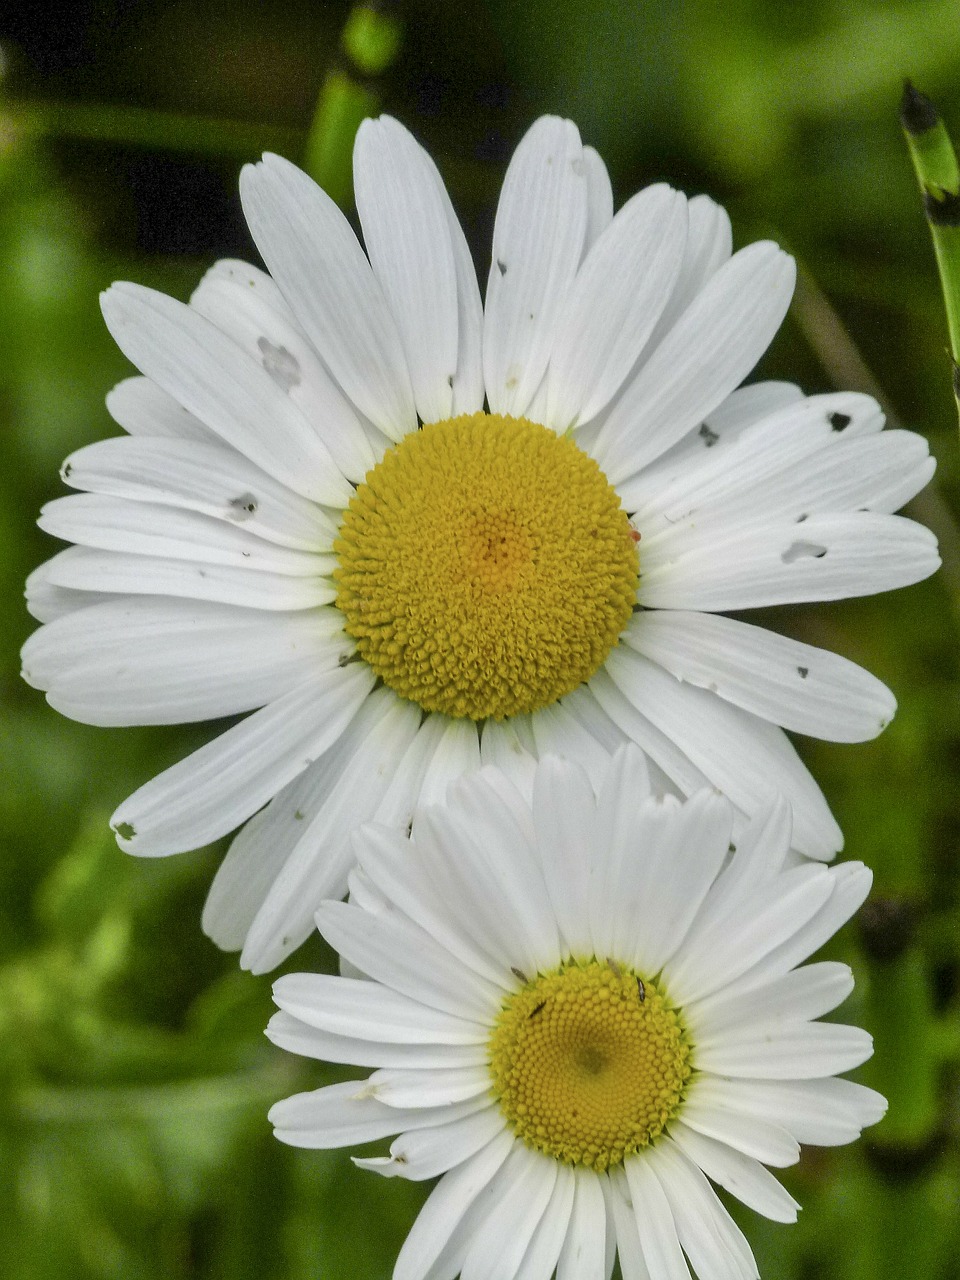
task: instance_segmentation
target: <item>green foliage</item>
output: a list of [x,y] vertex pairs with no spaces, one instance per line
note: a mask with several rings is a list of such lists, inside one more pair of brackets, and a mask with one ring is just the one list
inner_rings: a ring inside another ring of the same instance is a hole
[[[274,1051],[261,1034],[271,1008],[268,980],[242,974],[199,933],[200,908],[218,851],[142,863],[121,855],[107,829],[107,815],[134,787],[209,737],[210,728],[97,730],[63,720],[18,678],[17,650],[33,625],[20,604],[23,577],[54,549],[32,526],[39,505],[61,491],[56,471],[67,452],[113,432],[102,395],[128,370],[100,324],[96,293],[118,275],[184,296],[214,254],[252,253],[235,224],[197,258],[142,248],[148,201],[134,199],[136,164],[192,155],[208,190],[234,191],[237,165],[265,146],[302,157],[344,204],[349,200],[349,142],[361,118],[383,102],[431,145],[482,263],[501,160],[535,112],[569,113],[609,161],[620,200],[654,178],[714,194],[730,206],[738,243],[771,234],[795,251],[838,312],[839,344],[816,307],[787,326],[760,372],[820,390],[864,360],[908,427],[924,430],[939,458],[944,575],[893,597],[776,614],[773,625],[866,664],[895,690],[902,708],[888,732],[866,747],[800,744],[848,835],[848,852],[876,869],[875,910],[834,946],[858,971],[850,1013],[874,1029],[878,1054],[863,1075],[890,1093],[892,1111],[868,1143],[838,1151],[809,1150],[786,1180],[806,1208],[794,1229],[736,1210],[768,1278],[948,1280],[960,1252],[957,1078],[960,1058],[960,825],[955,797],[960,766],[960,554],[954,514],[959,468],[954,424],[942,377],[946,331],[922,215],[895,115],[904,75],[925,85],[948,120],[960,121],[960,34],[955,0],[860,0],[773,6],[756,1],[619,6],[587,0],[407,5],[402,29],[374,5],[242,4],[109,6],[121,33],[90,29],[86,77],[30,73],[30,40],[3,88],[19,105],[0,106],[0,421],[4,434],[4,499],[0,509],[0,962],[0,1274],[7,1280],[365,1280],[385,1276],[426,1189],[356,1171],[346,1154],[288,1150],[273,1140],[264,1115],[273,1099],[344,1076]],[[200,195],[169,203],[170,232],[204,217]],[[332,957],[314,940],[289,967],[332,967]]]

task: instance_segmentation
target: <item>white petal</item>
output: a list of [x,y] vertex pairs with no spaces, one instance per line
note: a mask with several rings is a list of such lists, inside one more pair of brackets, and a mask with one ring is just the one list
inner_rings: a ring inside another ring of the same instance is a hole
[[141,856],[159,856],[201,846],[235,828],[308,766],[339,737],[368,694],[373,682],[372,673],[364,665],[352,664],[297,689],[250,716],[140,788],[118,808],[110,821],[122,848]]
[[567,948],[575,955],[588,955],[592,952],[589,912],[585,909],[590,899],[591,857],[596,819],[596,804],[588,777],[580,766],[552,756],[544,760],[538,768],[534,784],[533,808],[540,859],[556,919]]
[[686,202],[683,196],[661,183],[639,192],[620,210],[586,256],[562,308],[549,367],[546,423],[562,433],[571,425],[589,422],[617,393],[647,341],[673,289],[681,266],[686,238]]
[[627,1159],[623,1166],[632,1199],[640,1243],[651,1280],[689,1280],[689,1271],[683,1257],[672,1212],[664,1191],[652,1167],[642,1159]]
[[887,1111],[887,1102],[879,1093],[846,1079],[830,1077],[820,1079],[775,1081],[748,1079],[730,1079],[704,1074],[697,1081],[697,1096],[702,1096],[718,1107],[761,1118],[787,1129],[799,1142],[825,1146],[841,1145],[855,1140],[866,1126],[878,1122]]
[[471,967],[478,967],[478,956],[487,958],[480,970],[501,988],[512,989],[511,965],[533,975],[543,962],[546,968],[558,962],[559,948],[555,939],[545,961],[536,940],[542,930],[541,922],[527,923],[524,898],[507,887],[525,878],[510,876],[505,886],[500,881],[495,864],[491,865],[486,842],[475,840],[464,822],[458,822],[450,811],[437,808],[421,813],[415,833],[418,856],[422,861],[426,879],[432,880],[447,916],[460,933],[460,944],[469,946],[473,956]]
[[526,797],[531,796],[536,767],[536,757],[526,749],[514,724],[509,721],[499,722],[489,719],[484,722],[480,742],[480,757],[481,767],[493,767],[501,771],[513,781]]
[[639,600],[649,607],[720,611],[816,600],[832,600],[872,594],[912,584],[931,575],[940,564],[935,536],[926,528],[902,517],[870,512],[814,515],[802,523],[771,519],[748,526],[702,530],[691,524],[676,527],[645,544]]
[[[558,1164],[556,1170],[556,1180],[550,1200],[516,1273],[516,1280],[549,1280],[554,1274],[561,1250],[565,1244],[572,1213],[576,1181],[572,1167]],[[589,1280],[589,1272],[584,1275]]]
[[687,795],[712,785],[705,773],[698,769],[667,733],[658,728],[613,681],[606,670],[601,669],[591,678],[588,690],[600,707],[627,739],[637,744],[678,789]]
[[[550,706],[539,709],[530,719],[538,757],[542,759],[550,755],[573,759],[584,769],[596,788],[608,772],[611,752],[575,714],[575,710],[566,699]],[[610,728],[616,732],[611,722]]]
[[417,1182],[435,1177],[463,1163],[494,1139],[505,1128],[506,1122],[498,1108],[490,1106],[447,1123],[403,1133],[391,1144],[390,1156],[368,1159],[352,1158],[356,1165],[388,1177],[397,1176]]
[[26,581],[24,594],[27,609],[31,616],[42,623],[50,623],[75,612],[97,604],[108,603],[113,597],[107,593],[89,592],[59,587],[48,581],[46,564],[42,564],[29,575]]
[[697,1062],[702,1069],[720,1074],[755,1079],[804,1079],[835,1074],[853,1069],[870,1057],[873,1051],[873,1039],[860,1028],[831,1023],[813,1022],[783,1026],[772,1034],[766,1033],[747,1038],[719,1041],[710,1048],[697,1047]]
[[795,970],[744,992],[719,992],[701,1002],[685,1005],[685,1016],[696,1030],[695,1037],[698,1046],[715,1043],[729,1036],[737,1037],[757,1031],[761,1027],[774,1033],[783,1022],[818,1018],[834,1009],[850,995],[855,983],[849,965],[825,961]]
[[[660,970],[684,943],[694,919],[728,852],[733,816],[729,801],[712,791],[703,791],[695,794],[683,807],[674,826],[672,837],[650,860],[654,865],[653,875],[647,879],[646,910],[650,911],[650,927],[641,931],[633,927],[635,942],[633,950],[634,963],[652,974]],[[630,922],[621,909],[620,945],[625,943],[631,932]]]
[[795,1164],[800,1156],[800,1146],[785,1128],[753,1115],[735,1112],[700,1099],[698,1094],[685,1099],[682,1114],[684,1124],[696,1131],[723,1143],[766,1164],[776,1167],[785,1167]]
[[114,421],[132,436],[168,438],[183,442],[195,442],[211,445],[222,443],[217,435],[149,378],[135,375],[121,381],[106,395],[106,407]]
[[378,917],[374,928],[368,914],[349,904],[326,902],[317,910],[317,926],[328,942],[363,972],[393,989],[431,1007],[457,1016],[488,1023],[499,1007],[502,993],[493,985],[468,968],[421,929],[401,918]]
[[30,683],[49,691],[48,701],[70,717],[98,725],[167,724],[205,720],[252,710],[307,684],[318,673],[336,668],[353,651],[353,643],[343,634],[339,618],[329,610],[280,614],[162,598],[119,598],[67,616],[35,633],[23,649],[24,673]]
[[550,1201],[556,1184],[558,1166],[554,1161],[529,1151],[518,1143],[506,1162],[498,1180],[498,1203],[477,1230],[465,1258],[461,1273],[462,1280],[512,1280],[517,1274],[525,1252]]
[[260,365],[254,362],[234,341],[191,308],[163,294],[131,283],[118,283],[102,294],[101,305],[110,333],[128,358],[220,437],[296,492],[316,501],[345,507],[353,492],[327,450],[299,411]]
[[[243,827],[233,841],[214,878],[203,910],[202,929],[221,947],[232,951],[242,948],[250,928],[286,861],[298,844],[308,824],[333,795],[345,770],[369,738],[385,735],[387,745],[393,742],[391,730],[400,717],[396,712],[401,703],[389,689],[372,692],[336,742],[317,761],[283,789]],[[310,931],[313,927],[312,913],[323,894],[311,906]],[[354,814],[356,822],[367,814]]]
[[402,1246],[393,1273],[393,1280],[424,1280],[437,1260],[468,1210],[496,1177],[507,1156],[515,1145],[514,1135],[508,1130],[504,1130],[477,1154],[443,1177],[431,1193]]
[[604,425],[592,451],[611,483],[622,481],[659,456],[706,416],[743,380],[766,349],[783,320],[793,291],[795,272],[794,261],[770,242],[758,242],[737,253],[712,276],[623,393]]
[[[791,441],[766,430],[766,422],[745,432],[730,448],[712,451],[707,460],[715,466],[692,469],[688,484],[677,483],[660,503],[661,518],[672,528],[696,515],[698,528],[734,523],[742,525],[765,519],[803,524],[810,516],[846,511],[895,512],[931,479],[936,465],[922,436],[900,430],[858,437],[830,432],[822,443],[798,430]],[[645,531],[646,514],[636,522]]]
[[264,540],[249,530],[239,528],[232,522],[176,507],[93,493],[84,493],[56,499],[44,505],[37,525],[54,536],[80,545],[133,554],[199,561],[292,576],[311,577],[331,572],[337,565],[336,557],[281,547]]
[[790,849],[792,834],[792,810],[783,795],[777,795],[760,808],[737,836],[736,849],[729,863],[717,878],[696,920],[696,932],[714,927],[722,918],[732,920],[743,915],[743,900],[760,885],[776,877],[781,871]]
[[389,1068],[376,1071],[370,1076],[366,1087],[372,1095],[389,1105],[402,1108],[432,1107],[463,1102],[479,1096],[491,1099],[491,1077],[488,1064],[446,1068]]
[[701,1168],[706,1175],[754,1210],[775,1221],[794,1223],[799,1205],[762,1164],[723,1144],[689,1129],[680,1121],[674,1120],[670,1126],[670,1136],[685,1156]]
[[486,1044],[490,1029],[434,1010],[377,983],[312,973],[294,973],[282,976],[273,985],[273,996],[278,1007],[306,1024],[338,1035],[400,1043],[421,1043],[456,1046]]
[[235,260],[221,260],[208,271],[190,299],[190,305],[234,339],[268,373],[283,393],[299,408],[340,469],[351,480],[358,483],[378,459],[354,408],[335,382],[301,330],[275,282],[259,269]]
[[444,716],[428,715],[423,719],[413,740],[405,751],[394,760],[392,778],[383,797],[372,816],[374,821],[404,831],[412,830],[425,778],[445,738],[449,722]]
[[658,502],[660,494],[673,483],[687,475],[690,468],[698,465],[707,452],[722,444],[724,448],[753,423],[805,398],[799,387],[785,382],[765,381],[740,387],[727,397],[696,427],[652,463],[618,487],[626,510],[633,512],[649,502]]
[[[438,717],[443,728],[442,735],[432,756],[427,762],[419,792],[418,805],[445,804],[449,783],[480,768],[479,735],[477,725],[472,721],[465,718],[457,719]],[[385,820],[379,814],[378,820]]]
[[[479,1068],[487,1071],[487,1053],[484,1046],[456,1045],[438,1045],[427,1043],[383,1043],[373,1039],[337,1035],[310,1025],[281,1010],[271,1018],[266,1030],[267,1037],[279,1047],[293,1053],[327,1062],[395,1070],[403,1074],[409,1071],[441,1074]],[[436,1106],[447,1100],[438,1097]]]
[[439,834],[427,813],[419,816],[414,840],[410,841],[390,828],[367,826],[353,839],[366,884],[381,894],[391,913],[401,914],[439,943],[469,969],[504,991],[513,988],[508,961],[501,956],[491,962],[491,953],[496,951],[494,934],[483,935],[482,928],[498,905],[496,897],[491,905],[489,887],[471,876],[478,860],[472,842],[448,842],[445,831]]
[[612,188],[607,169],[599,154],[593,147],[583,146],[583,155],[587,184],[587,225],[584,243],[584,255],[611,222],[614,213]]
[[220,444],[158,438],[115,438],[91,444],[69,456],[61,472],[66,482],[73,487],[115,497],[184,508],[229,522],[272,543],[305,551],[329,551],[337,528],[321,508],[290,490],[233,449]]
[[450,418],[453,405],[453,385],[458,363],[458,310],[457,281],[448,213],[441,195],[442,182],[432,161],[408,131],[394,119],[387,116],[363,121],[356,136],[353,158],[356,203],[368,256],[397,324],[409,368],[417,412],[425,423]]
[[840,656],[733,619],[704,613],[649,610],[634,614],[623,636],[625,642],[680,680],[715,693],[752,714],[793,731],[832,741],[854,742],[873,738],[886,727],[896,710],[896,701],[887,688],[868,672]]
[[808,863],[758,885],[742,902],[740,930],[731,930],[728,916],[710,927],[693,931],[670,965],[669,980],[672,998],[683,1004],[704,998],[746,972],[781,943],[795,934],[820,911],[833,892],[832,876],[826,868]]
[[[652,1280],[643,1253],[638,1233],[637,1219],[622,1170],[615,1170],[614,1175],[600,1182],[606,1200],[609,1214],[612,1221],[608,1222],[608,1235],[615,1237],[623,1280]],[[612,1273],[612,1268],[607,1269],[608,1278]]]
[[274,1104],[269,1113],[277,1138],[291,1145],[325,1149],[370,1142],[398,1132],[420,1126],[428,1127],[448,1120],[452,1122],[477,1110],[474,1102],[443,1108],[406,1111],[386,1106],[364,1092],[366,1081],[353,1080],[294,1095]]
[[[792,518],[862,504],[848,499],[857,495],[849,489],[850,465],[839,467],[839,486],[821,491],[816,475],[804,485],[802,502],[794,503],[793,475],[834,457],[839,449],[841,458],[876,449],[879,436],[884,420],[874,399],[858,393],[833,393],[808,397],[777,394],[774,410],[756,417],[757,404],[742,405],[738,398],[753,388],[744,388],[724,401],[734,409],[719,408],[682,444],[619,488],[627,509],[634,512],[647,539],[665,527],[671,528],[695,513],[698,525],[718,519],[737,524],[751,523],[763,511]],[[767,493],[776,488],[776,500],[767,502]],[[760,408],[768,398],[766,394],[760,399]]]
[[599,1178],[589,1169],[574,1166],[575,1195],[569,1226],[557,1266],[557,1280],[603,1280],[606,1247],[606,1212]]
[[826,942],[854,913],[867,897],[872,883],[872,873],[860,863],[853,862],[842,864],[829,870],[832,891],[824,906],[789,938],[773,949],[754,967],[746,971],[739,981],[742,990],[757,983],[785,972],[804,960]]
[[389,438],[397,441],[416,426],[413,395],[400,337],[383,292],[347,220],[334,203],[306,174],[279,156],[267,154],[260,164],[243,168],[240,188],[245,217],[261,254],[303,328],[347,396]]
[[380,690],[384,695],[376,712],[352,741],[337,742],[330,750],[345,757],[342,769],[333,760],[321,791],[318,787],[302,810],[304,819],[292,849],[265,896],[248,932],[241,957],[241,966],[260,973],[273,968],[312,932],[314,912],[324,898],[342,896],[355,857],[349,838],[359,823],[371,818],[389,783],[393,762],[408,749],[417,732],[420,708],[396,698],[390,690]]
[[524,415],[544,375],[557,331],[560,311],[577,270],[585,238],[587,219],[587,178],[579,135],[573,123],[553,117],[541,117],[520,141],[507,170],[497,210],[484,316],[483,361],[487,395],[492,412],[520,416]]
[[700,1168],[687,1158],[669,1138],[663,1138],[645,1156],[655,1171],[669,1202],[681,1244],[700,1280],[757,1280],[758,1272],[749,1244],[712,1189]]
[[534,831],[523,828],[514,809],[499,795],[494,793],[490,783],[481,776],[464,778],[450,789],[451,802],[463,837],[469,836],[481,852],[501,902],[522,904],[521,917],[527,963],[536,971],[559,962],[560,944],[556,918],[538,859],[531,845]]
[[[794,806],[794,847],[809,856],[828,860],[842,845],[842,835],[818,787],[781,731],[705,690],[680,683],[658,666],[623,645],[610,653],[604,668],[623,693],[667,738],[672,740],[703,774],[748,815],[779,790]],[[671,774],[670,763],[658,758],[656,749],[639,742]],[[674,779],[683,787],[683,778]]]
[[202,561],[188,561],[73,546],[53,557],[45,566],[45,578],[53,585],[86,591],[145,596],[155,595],[216,602],[266,610],[312,609],[331,602],[336,597],[336,589],[323,577],[295,577]]
[[729,217],[723,208],[704,194],[690,199],[687,205],[688,227],[684,257],[674,289],[649,341],[644,359],[652,352],[715,273],[731,257],[732,243],[732,231]]

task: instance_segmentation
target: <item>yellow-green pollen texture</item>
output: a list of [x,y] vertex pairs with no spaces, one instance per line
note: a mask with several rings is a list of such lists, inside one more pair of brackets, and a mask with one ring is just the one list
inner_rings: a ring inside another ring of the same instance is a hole
[[346,511],[334,547],[339,560],[337,605],[361,655],[388,687],[428,711],[478,720],[529,713],[554,702],[588,679],[603,663],[629,618],[636,599],[639,566],[636,541],[618,496],[594,461],[570,440],[528,420],[479,413],[432,424],[408,435],[369,472]]
[[500,1107],[518,1137],[530,1146],[562,1162],[603,1171],[650,1145],[677,1112],[691,1071],[688,1045],[678,1016],[652,982],[614,964],[593,960],[583,963],[572,961],[528,983],[505,1002],[490,1039],[490,1067]]

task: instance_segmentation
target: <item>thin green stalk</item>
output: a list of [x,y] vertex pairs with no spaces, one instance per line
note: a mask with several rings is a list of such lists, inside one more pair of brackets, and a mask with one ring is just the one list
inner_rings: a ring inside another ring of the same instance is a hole
[[266,149],[295,155],[303,141],[301,130],[255,122],[212,118],[136,107],[101,104],[38,103],[6,103],[0,106],[0,147],[5,136],[52,137],[206,154],[256,157]]
[[353,7],[341,36],[339,63],[328,70],[303,155],[303,166],[342,208],[352,200],[352,147],[357,130],[364,119],[376,113],[380,103],[380,92],[376,81],[395,60],[401,44],[401,27],[389,4],[368,0]]
[[900,118],[923,198],[924,207],[933,242],[945,303],[953,368],[953,391],[960,414],[960,169],[951,139],[931,100],[921,93],[908,81],[901,101]]

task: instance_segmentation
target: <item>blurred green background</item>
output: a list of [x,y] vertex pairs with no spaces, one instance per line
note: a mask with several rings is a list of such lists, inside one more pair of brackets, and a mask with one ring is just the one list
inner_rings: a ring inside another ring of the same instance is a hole
[[[840,1014],[873,1030],[878,1053],[859,1076],[891,1096],[889,1118],[855,1149],[810,1150],[785,1180],[806,1208],[794,1229],[738,1212],[768,1279],[959,1276],[960,950],[957,778],[960,774],[958,443],[942,309],[926,227],[896,113],[904,75],[932,96],[960,135],[960,27],[956,0],[614,3],[590,0],[409,3],[389,9],[400,41],[370,42],[347,4],[316,0],[77,0],[66,8],[6,5],[0,21],[0,349],[2,667],[0,687],[0,1276],[13,1280],[385,1278],[425,1189],[357,1172],[344,1153],[294,1152],[274,1142],[264,1116],[271,1100],[338,1076],[275,1051],[263,1038],[271,981],[242,974],[199,933],[200,908],[219,851],[138,863],[115,849],[105,819],[126,793],[212,734],[210,728],[102,731],[64,721],[18,678],[18,648],[33,626],[21,605],[22,578],[56,548],[32,524],[40,504],[62,492],[56,471],[68,451],[115,432],[102,404],[105,391],[128,371],[99,319],[97,291],[119,276],[185,296],[215,256],[253,256],[235,195],[238,166],[267,147],[310,163],[349,201],[343,134],[359,111],[383,107],[412,127],[440,163],[484,274],[492,215],[505,161],[523,129],[543,110],[570,115],[608,161],[619,201],[653,179],[712,194],[730,207],[737,244],[771,234],[798,256],[805,271],[796,306],[760,372],[819,389],[875,385],[900,422],[926,434],[940,462],[937,484],[912,513],[937,527],[947,564],[936,580],[883,599],[770,614],[773,625],[862,661],[895,689],[902,709],[883,738],[862,748],[800,743],[846,831],[848,853],[875,867],[873,901],[833,947],[856,966],[858,991]],[[286,967],[332,966],[317,941]]]

